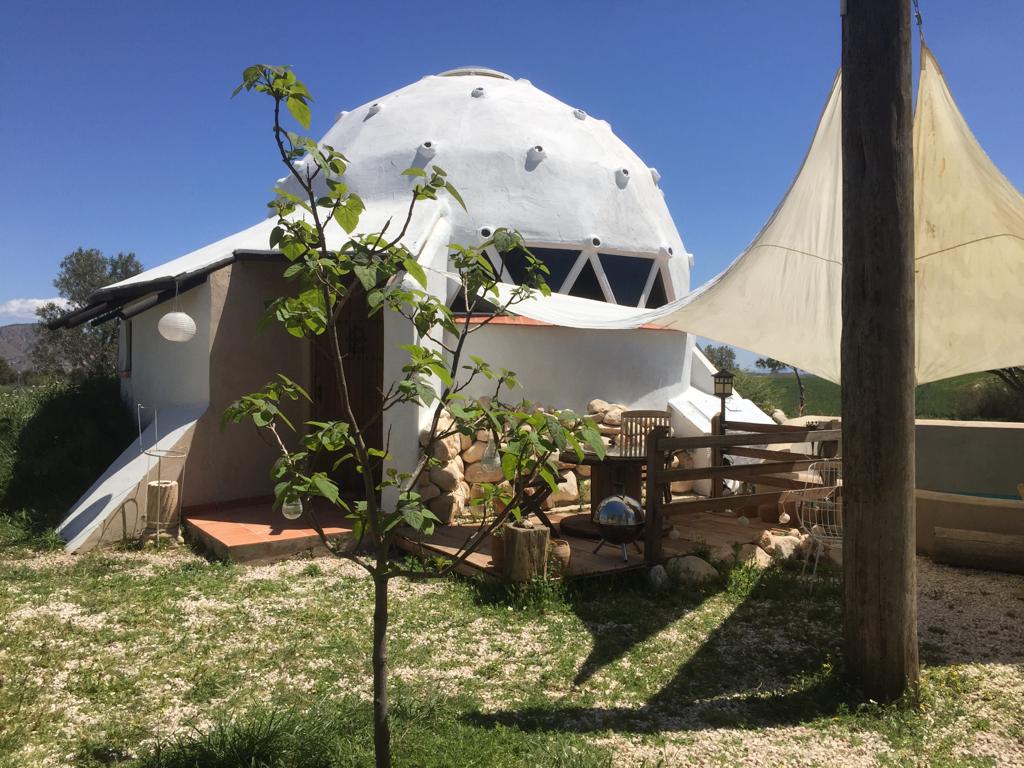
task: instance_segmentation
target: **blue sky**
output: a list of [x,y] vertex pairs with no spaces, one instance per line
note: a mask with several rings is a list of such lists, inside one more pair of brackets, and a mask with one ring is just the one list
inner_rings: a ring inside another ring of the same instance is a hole
[[[795,0],[751,2],[463,2],[209,2],[5,2],[0,33],[0,73],[9,90],[0,126],[5,182],[0,189],[0,323],[21,320],[9,302],[54,296],[51,282],[61,258],[77,246],[133,251],[150,267],[243,228],[261,218],[272,183],[280,174],[269,141],[265,104],[257,99],[228,99],[244,65],[259,62],[292,64],[315,96],[313,136],[324,132],[337,114],[424,76],[468,63],[489,66],[529,79],[542,89],[611,123],[614,131],[663,175],[661,185],[687,248],[695,254],[694,286],[718,273],[744,248],[773,210],[799,166],[840,59],[839,0]],[[1018,188],[1024,187],[1024,45],[1024,2],[997,0],[968,4],[951,0],[922,0],[926,33],[968,122],[995,162]]]

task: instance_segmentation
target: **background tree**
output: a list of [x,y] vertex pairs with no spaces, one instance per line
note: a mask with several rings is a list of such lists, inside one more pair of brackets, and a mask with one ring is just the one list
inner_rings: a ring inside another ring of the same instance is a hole
[[1024,400],[1024,367],[1010,367],[989,371],[993,374],[1012,392],[1016,394],[1020,399]]
[[737,364],[735,351],[732,347],[723,344],[718,346],[708,343],[701,350],[714,366],[719,370],[737,371]]
[[0,385],[7,385],[15,383],[19,380],[19,374],[11,364],[4,358],[0,358]]
[[[298,503],[330,553],[360,564],[373,580],[374,601],[372,650],[374,743],[377,766],[391,766],[388,706],[388,658],[389,586],[398,576],[411,579],[448,574],[510,518],[520,518],[528,496],[539,482],[557,488],[559,454],[570,449],[582,458],[584,442],[603,455],[603,444],[595,423],[567,411],[545,414],[524,401],[511,405],[501,401],[505,390],[516,385],[515,374],[464,353],[467,339],[496,316],[535,292],[551,293],[543,281],[544,265],[527,253],[527,278],[509,294],[502,295],[484,247],[504,252],[523,246],[518,235],[501,229],[475,249],[452,245],[451,267],[466,298],[467,314],[459,320],[442,299],[428,292],[425,271],[402,242],[417,204],[445,193],[461,206],[462,199],[441,168],[404,170],[415,181],[404,221],[392,237],[390,220],[378,233],[353,236],[364,204],[342,181],[348,162],[339,151],[287,130],[281,125],[282,105],[305,129],[310,125],[309,92],[288,68],[259,65],[246,68],[240,88],[269,95],[274,103],[273,133],[279,157],[302,192],[297,195],[280,188],[270,206],[278,217],[269,242],[291,262],[283,274],[296,285],[294,293],[271,301],[267,315],[304,341],[327,333],[342,411],[337,419],[307,422],[299,450],[290,450],[288,431],[297,431],[280,409],[283,402],[309,398],[300,386],[281,375],[261,390],[238,399],[224,414],[224,422],[250,421],[269,434],[281,453],[272,471],[277,505]],[[433,572],[407,568],[394,558],[394,537],[413,530],[429,535],[437,521],[415,490],[421,473],[440,462],[451,442],[487,429],[499,451],[504,483],[484,485],[484,503],[498,512],[483,520],[448,565]],[[336,324],[344,305],[353,300],[364,302],[370,315],[382,311],[396,312],[414,326],[420,342],[402,347],[409,357],[400,379],[387,384],[375,413],[359,420],[350,406],[349,389]],[[388,410],[405,405],[432,408],[431,422],[420,439],[424,450],[415,467],[395,467],[388,434],[382,450],[369,444],[368,431]],[[353,504],[342,498],[330,474],[315,468],[353,463],[363,481],[362,498]],[[326,537],[312,499],[342,510],[353,523],[352,538],[341,541]],[[464,394],[474,380],[490,380],[491,397],[475,399]],[[327,227],[331,221],[351,236],[336,248],[328,247]]]
[[62,372],[112,374],[116,372],[118,325],[110,322],[97,326],[86,323],[75,328],[51,331],[45,324],[67,312],[79,309],[86,305],[90,295],[101,288],[140,273],[143,267],[133,253],[120,253],[112,257],[105,257],[99,250],[79,248],[62,259],[59,272],[53,284],[67,304],[63,307],[51,301],[36,311],[41,321],[37,327],[37,338],[32,350],[33,367],[38,371],[52,373]]
[[786,368],[791,368],[795,376],[798,388],[798,416],[804,416],[806,408],[806,394],[804,385],[801,377],[798,368],[773,358],[759,358],[755,364],[758,368],[768,370],[775,375]]

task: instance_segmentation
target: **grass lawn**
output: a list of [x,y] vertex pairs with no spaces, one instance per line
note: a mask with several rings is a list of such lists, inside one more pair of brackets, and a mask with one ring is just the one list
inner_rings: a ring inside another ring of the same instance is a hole
[[[989,373],[970,374],[919,386],[916,393],[918,418],[950,419],[963,418],[964,404],[963,397],[976,383],[994,378]],[[821,378],[804,375],[803,380],[806,387],[807,414],[839,416],[841,408],[839,386]],[[779,407],[790,417],[797,416],[799,398],[797,384],[792,372],[765,375],[774,385]]]
[[[924,679],[920,709],[859,703],[839,680],[840,621],[837,589],[824,581],[812,595],[788,572],[735,569],[714,587],[652,593],[641,576],[560,586],[538,586],[512,597],[466,580],[394,584],[391,645],[395,749],[398,766],[953,765],[1024,765],[1024,577],[957,571],[921,561],[919,580]],[[0,766],[273,767],[363,766],[371,764],[369,665],[370,584],[355,567],[323,558],[250,568],[210,563],[188,552],[110,552],[77,557],[8,545],[0,559]]]

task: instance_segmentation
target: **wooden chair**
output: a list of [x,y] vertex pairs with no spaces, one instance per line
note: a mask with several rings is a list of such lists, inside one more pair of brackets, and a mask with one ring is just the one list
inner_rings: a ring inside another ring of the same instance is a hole
[[[617,442],[620,454],[626,456],[647,456],[647,437],[653,428],[660,426],[667,427],[671,435],[671,417],[668,411],[648,410],[632,410],[622,412],[621,432]],[[662,491],[666,503],[671,502],[671,484],[664,484]],[[646,476],[646,467],[644,472]]]
[[655,426],[665,426],[671,430],[671,417],[667,411],[647,410],[633,410],[622,412],[621,432],[617,441],[620,455],[627,456],[645,456],[647,452],[646,440],[649,433]]

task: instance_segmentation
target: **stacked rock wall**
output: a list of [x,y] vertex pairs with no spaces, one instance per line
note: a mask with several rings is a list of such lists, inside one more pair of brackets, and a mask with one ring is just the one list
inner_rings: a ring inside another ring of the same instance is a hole
[[[500,469],[489,470],[481,461],[493,436],[488,432],[481,430],[474,437],[455,435],[435,444],[432,455],[442,464],[424,472],[419,481],[418,491],[429,509],[445,524],[472,519],[479,520],[485,511],[479,502],[483,483],[500,483],[504,480]],[[545,509],[589,502],[590,466],[559,462],[559,467],[564,479],[545,502]],[[606,445],[619,436],[624,405],[596,399],[588,403],[588,414],[598,425]],[[692,466],[692,462],[686,453],[674,458],[673,466]],[[673,483],[673,491],[683,494],[692,490],[692,483]],[[440,432],[446,429],[453,423],[446,413],[439,425]],[[425,433],[421,438],[421,443],[427,442]]]
[[[445,524],[455,523],[462,519],[478,519],[485,513],[478,501],[482,494],[481,485],[485,483],[499,483],[504,480],[500,469],[489,470],[481,461],[493,436],[483,429],[472,438],[465,435],[452,436],[434,445],[433,456],[443,465],[432,468],[421,476],[418,491],[429,509]],[[557,489],[546,499],[545,509],[588,501],[590,466],[558,463],[564,479]],[[597,421],[606,442],[619,433],[623,406],[596,399],[589,415]],[[439,425],[441,432],[452,424],[446,413]],[[614,410],[611,421],[616,423],[606,423],[608,410]],[[426,435],[422,435],[421,442],[426,442]]]

